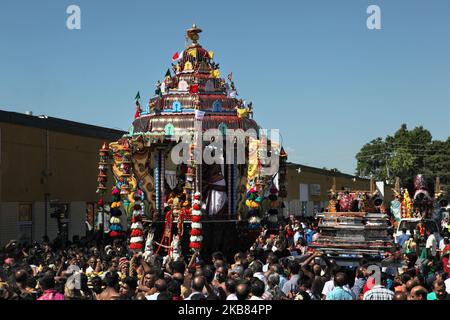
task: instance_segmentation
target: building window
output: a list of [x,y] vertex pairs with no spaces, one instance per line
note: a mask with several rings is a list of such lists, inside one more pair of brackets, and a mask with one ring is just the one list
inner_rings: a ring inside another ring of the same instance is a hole
[[308,215],[308,201],[301,201],[300,205],[301,207],[301,216],[305,217],[306,216]]
[[317,214],[322,212],[321,203],[317,201],[314,201],[313,215],[315,216]]
[[32,241],[32,227],[33,223],[32,214],[32,205],[31,203],[28,203],[24,204],[19,204],[18,220],[19,226],[19,241],[22,243],[26,243],[30,244]]
[[321,194],[321,185],[319,184],[311,184],[310,187],[310,195],[315,196],[320,196]]

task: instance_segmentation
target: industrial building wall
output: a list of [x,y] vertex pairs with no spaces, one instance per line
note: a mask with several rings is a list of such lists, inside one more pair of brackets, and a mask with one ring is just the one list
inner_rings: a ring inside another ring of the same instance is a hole
[[0,246],[4,246],[8,241],[12,239],[16,239],[19,230],[18,221],[18,203],[1,203],[0,206]]
[[[13,239],[20,241],[41,241],[45,233],[45,202],[40,202],[30,203],[32,210],[32,216],[31,221],[20,221],[19,214],[19,208],[22,203],[14,202],[0,203],[0,246],[4,246],[9,241]],[[72,240],[73,236],[78,235],[81,239],[86,233],[85,219],[86,213],[86,202],[80,201],[69,202],[69,240]],[[57,235],[57,219],[49,217],[51,211],[49,208],[47,223],[47,234],[52,241]],[[27,236],[27,231],[30,231],[29,238]]]
[[[6,123],[0,123],[1,135],[1,182],[0,201],[6,202],[37,201],[44,201],[45,193],[50,194],[50,199],[66,202],[83,200],[93,202],[97,199],[96,193],[99,155],[98,150],[105,140],[52,131],[48,132],[44,129]],[[107,185],[112,187],[112,177],[110,177]],[[44,175],[48,168],[48,176]]]
[[[299,172],[293,165],[287,169],[288,195],[284,198],[286,209],[284,215],[302,216],[307,217],[313,216],[315,211],[322,211],[328,202],[328,193],[332,186],[333,182],[333,173],[324,170],[318,169],[309,170],[308,168],[304,168]],[[354,180],[352,176],[342,176],[336,173],[336,189],[339,190],[346,188],[353,190],[370,190],[370,180],[356,178]]]
[[[85,233],[86,203],[96,203],[98,197],[96,193],[99,155],[98,150],[106,140],[98,138],[52,131],[41,128],[10,123],[0,122],[0,247],[12,239],[20,240],[21,237],[27,241],[41,241],[45,231],[45,194],[48,194],[48,201],[53,200],[69,204],[69,241],[75,235],[82,237]],[[57,221],[49,216],[47,220],[48,236],[52,240],[57,236]],[[109,172],[108,190],[112,187],[114,180]],[[49,203],[48,214],[52,211]],[[110,195],[106,195],[107,201]]]

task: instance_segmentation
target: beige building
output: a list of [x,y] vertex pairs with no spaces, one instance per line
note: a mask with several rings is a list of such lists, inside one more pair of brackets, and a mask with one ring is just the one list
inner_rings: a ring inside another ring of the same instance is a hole
[[[57,236],[57,220],[51,216],[53,203],[66,205],[67,211],[64,215],[64,221],[67,226],[67,236],[70,241],[75,236],[83,237],[86,233],[86,220],[92,222],[95,210],[97,179],[97,164],[99,160],[98,150],[104,142],[115,141],[123,135],[122,131],[43,116],[35,116],[11,112],[0,111],[0,247],[12,239],[30,242],[41,239],[46,233],[51,240]],[[337,190],[347,189],[356,190],[369,190],[371,181],[354,176],[306,166],[288,163],[287,168],[288,194],[285,200],[285,214],[312,216],[315,211],[319,211],[327,205],[328,193],[332,186],[335,176]],[[112,187],[112,180],[110,176],[108,187]]]
[[67,236],[70,241],[73,236],[83,237],[86,232],[86,217],[87,213],[92,221],[96,201],[98,150],[104,141],[113,141],[122,136],[124,132],[45,116],[35,116],[11,112],[0,111],[0,133],[1,137],[0,156],[0,246],[12,239],[27,241],[41,240],[46,233],[51,240],[57,236],[57,220],[51,217],[53,203],[65,204],[67,209],[62,221],[67,227]]
[[284,215],[305,216],[313,216],[315,212],[320,212],[328,205],[328,191],[332,188],[334,177],[336,182],[336,190],[370,190],[370,180],[361,178],[351,175],[323,169],[316,168],[297,164],[287,163],[287,174],[288,190],[287,198],[284,199],[285,206]]

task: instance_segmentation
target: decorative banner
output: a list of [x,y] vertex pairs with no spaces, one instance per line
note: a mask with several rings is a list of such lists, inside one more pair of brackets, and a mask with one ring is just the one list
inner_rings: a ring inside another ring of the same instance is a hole
[[201,120],[199,121],[203,120],[205,113],[204,111],[196,110],[195,111],[195,120]]
[[400,201],[396,199],[391,202],[391,211],[396,221],[400,221],[401,219],[401,203]]
[[380,181],[376,182],[376,187],[382,197],[384,198],[385,194],[385,183],[383,181]]
[[247,189],[251,188],[250,187],[251,182],[255,179],[258,173],[258,163],[259,165],[258,156],[258,149],[259,141],[255,139],[250,139],[249,146],[249,158],[247,176]]

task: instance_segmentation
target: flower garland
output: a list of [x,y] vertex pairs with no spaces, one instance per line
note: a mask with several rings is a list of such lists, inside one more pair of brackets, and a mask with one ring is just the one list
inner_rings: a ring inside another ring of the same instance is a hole
[[192,204],[191,219],[191,223],[190,242],[189,247],[194,250],[199,251],[201,247],[203,239],[202,232],[202,226],[201,219],[202,215],[201,208],[201,195],[199,191],[194,194],[194,200]]
[[129,249],[133,251],[140,252],[144,249],[144,235],[142,222],[143,212],[143,205],[142,201],[143,193],[141,190],[137,190],[134,194],[134,205],[132,215],[132,220]]
[[[253,230],[258,229],[259,229],[261,220],[259,216],[259,211],[260,205],[262,201],[262,197],[258,196],[257,190],[255,186],[253,186],[247,191],[246,198],[247,196],[246,205],[249,209],[248,213],[249,219],[249,228]],[[253,182],[250,183],[253,184]]]
[[107,178],[107,174],[109,155],[109,150],[107,147],[106,142],[105,142],[102,147],[99,151],[99,158],[100,156],[98,170],[99,168],[98,181],[98,185],[96,193],[101,195],[101,199],[106,190]]
[[279,191],[275,186],[274,184],[270,189],[270,194],[268,197],[269,202],[270,200],[269,208],[267,212],[268,214],[269,229],[278,229],[278,213],[279,209],[281,206],[279,198],[278,200],[278,195]]
[[121,186],[121,195],[125,195],[129,194],[130,187],[129,182],[129,178],[131,175],[131,149],[129,146],[128,140],[124,140],[126,141],[123,144],[123,150],[120,168],[121,172],[122,183]]
[[109,226],[110,231],[109,235],[113,238],[121,237],[123,234],[123,228],[121,224],[121,221],[120,216],[122,215],[120,198],[120,191],[116,188],[114,188],[112,192],[112,200],[110,212],[111,217],[110,220],[110,228]]

